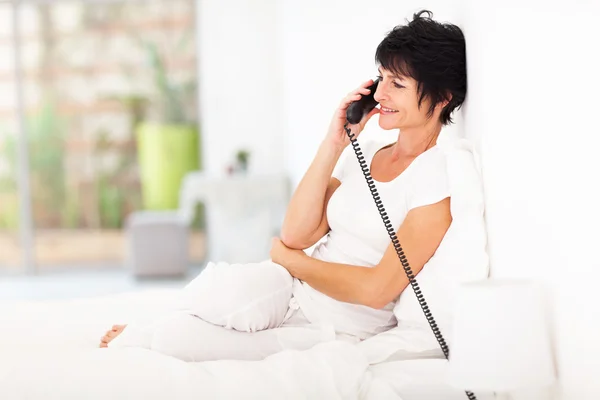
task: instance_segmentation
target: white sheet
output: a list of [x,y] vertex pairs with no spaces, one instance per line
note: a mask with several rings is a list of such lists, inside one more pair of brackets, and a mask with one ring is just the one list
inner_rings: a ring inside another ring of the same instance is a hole
[[100,349],[96,347],[104,331],[115,323],[149,320],[175,307],[180,291],[160,290],[69,301],[29,302],[0,306],[0,399],[163,399],[167,398],[182,399],[390,399],[416,400],[427,399],[465,399],[464,393],[443,385],[444,360],[416,360],[392,362],[369,366],[366,357],[356,346],[341,342],[324,343],[304,352],[286,351],[259,362],[226,361],[188,363],[144,349]]

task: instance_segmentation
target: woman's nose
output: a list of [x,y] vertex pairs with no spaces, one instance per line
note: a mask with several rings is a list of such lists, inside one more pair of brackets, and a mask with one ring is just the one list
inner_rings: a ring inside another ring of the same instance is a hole
[[386,98],[386,96],[383,83],[380,81],[376,89],[374,96],[375,101],[379,102],[379,103]]

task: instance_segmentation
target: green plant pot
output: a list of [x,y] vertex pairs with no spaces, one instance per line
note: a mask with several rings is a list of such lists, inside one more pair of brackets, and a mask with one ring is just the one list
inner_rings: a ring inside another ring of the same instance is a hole
[[177,209],[179,201],[179,192],[183,177],[187,173],[201,168],[199,160],[199,134],[196,126],[186,125],[167,125],[144,123],[137,126],[136,132],[139,166],[140,170],[143,208],[149,210],[162,210]]

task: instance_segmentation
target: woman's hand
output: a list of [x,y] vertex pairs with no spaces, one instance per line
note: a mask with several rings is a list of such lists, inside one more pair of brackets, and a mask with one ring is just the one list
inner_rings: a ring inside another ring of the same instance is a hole
[[[364,95],[370,95],[370,90],[366,88],[373,84],[373,79],[365,82],[360,86],[351,92],[342,100],[331,121],[325,141],[337,149],[342,150],[350,143],[350,141],[343,127],[347,121],[346,116],[346,111],[350,104],[360,99]],[[375,108],[368,114],[357,124],[349,126],[356,139],[366,124],[371,117],[379,112],[379,108]]]
[[275,263],[280,265],[287,269],[293,277],[294,275],[294,269],[296,268],[301,264],[301,260],[305,257],[307,257],[306,253],[302,250],[291,249],[284,244],[279,238],[275,237],[276,238],[272,238],[272,247],[270,253],[271,260]]

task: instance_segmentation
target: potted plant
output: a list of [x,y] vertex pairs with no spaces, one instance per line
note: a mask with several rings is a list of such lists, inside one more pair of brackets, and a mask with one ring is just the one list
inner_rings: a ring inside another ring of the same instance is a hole
[[181,182],[186,173],[201,168],[199,157],[200,149],[199,133],[196,121],[189,117],[188,104],[195,104],[193,97],[196,93],[196,79],[183,82],[176,82],[169,77],[164,60],[155,44],[147,41],[142,43],[152,74],[154,93],[142,100],[134,95],[136,109],[143,105],[144,112],[135,128],[143,203],[144,210],[165,210],[177,208]]
[[248,171],[248,167],[250,154],[249,151],[245,150],[242,149],[237,151],[236,156],[237,167],[240,172],[245,173]]

